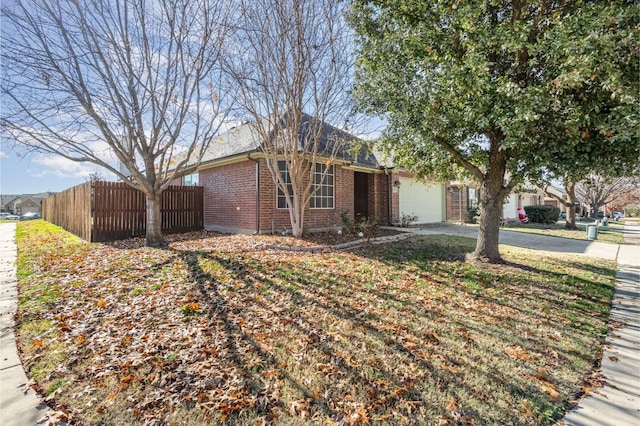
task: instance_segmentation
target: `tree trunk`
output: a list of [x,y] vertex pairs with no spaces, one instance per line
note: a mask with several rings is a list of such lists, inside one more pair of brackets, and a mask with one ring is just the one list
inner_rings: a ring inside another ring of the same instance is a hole
[[553,198],[565,207],[566,211],[566,218],[565,229],[572,230],[576,230],[577,228],[575,221],[576,214],[575,195],[575,182],[571,182],[565,176],[565,182],[564,186],[567,196],[567,200],[563,199],[562,197],[555,193],[548,190],[548,186],[545,186],[544,191],[546,195]]
[[566,218],[565,229],[572,230],[577,230],[576,221],[576,216],[575,193],[575,182],[570,182],[565,184],[565,190],[567,194],[567,198],[565,206],[567,209],[567,214]]
[[483,183],[480,191],[480,210],[481,208],[478,236],[475,251],[469,255],[469,259],[473,261],[493,263],[502,263],[503,261],[499,253],[499,234],[500,218],[502,215],[502,206],[503,204],[501,191],[496,194],[489,194],[488,187],[490,186]]
[[468,256],[469,261],[492,263],[504,263],[499,253],[499,242],[500,220],[503,214],[502,210],[505,196],[509,190],[504,185],[506,170],[506,159],[505,152],[501,148],[501,143],[504,138],[503,134],[499,132],[487,134],[490,140],[489,167],[480,182],[479,192],[480,218],[478,236],[475,251]]
[[146,245],[152,247],[158,247],[165,246],[166,242],[163,236],[162,231],[161,200],[161,194],[156,193],[154,194],[146,194]]
[[292,230],[292,235],[295,237],[301,237],[304,231],[303,227],[304,219],[304,204],[301,200],[302,197],[298,196],[294,191],[294,195],[292,197],[292,201],[293,205],[289,210],[290,215],[290,219]]

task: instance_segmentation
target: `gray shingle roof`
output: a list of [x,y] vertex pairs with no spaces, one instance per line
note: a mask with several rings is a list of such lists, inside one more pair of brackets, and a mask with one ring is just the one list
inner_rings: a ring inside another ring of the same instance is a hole
[[[207,152],[203,155],[202,164],[213,162],[217,160],[234,157],[260,151],[263,141],[258,138],[253,122],[248,122],[234,128],[215,138],[210,142]],[[337,152],[336,158],[350,161],[357,165],[373,168],[379,167],[376,157],[364,147],[363,141],[352,135],[325,122],[322,127],[322,135],[318,149],[318,153],[331,152],[335,143],[342,142]],[[299,132],[303,131],[304,127],[309,125],[314,118],[305,114]],[[353,154],[354,147],[359,149],[357,156]]]

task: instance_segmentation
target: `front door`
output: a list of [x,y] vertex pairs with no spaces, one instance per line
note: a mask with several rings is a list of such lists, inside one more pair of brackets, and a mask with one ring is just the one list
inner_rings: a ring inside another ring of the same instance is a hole
[[368,219],[369,213],[368,209],[369,205],[369,198],[368,193],[369,183],[368,185],[369,178],[369,174],[360,172],[354,172],[354,213],[355,217],[361,216]]

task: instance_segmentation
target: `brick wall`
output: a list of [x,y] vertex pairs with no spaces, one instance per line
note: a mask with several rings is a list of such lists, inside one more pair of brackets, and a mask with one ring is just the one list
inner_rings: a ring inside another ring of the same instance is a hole
[[[353,171],[345,169],[335,164],[334,169],[334,209],[315,209],[305,208],[304,223],[305,230],[314,230],[332,228],[341,226],[340,213],[344,210],[349,210],[351,216],[353,216],[354,205],[353,200]],[[291,223],[288,209],[277,209],[276,194],[276,186],[264,160],[260,160],[260,233],[269,233],[273,230],[280,233],[286,228],[290,233]]]
[[387,225],[390,223],[389,216],[389,198],[391,175],[377,173],[379,174],[371,174],[370,176],[369,189],[369,212],[380,224]]
[[446,221],[458,222],[471,223],[473,218],[473,213],[468,210],[468,187],[464,186],[460,188],[448,184],[445,186],[446,196]]
[[[256,231],[256,188],[255,183],[256,163],[249,160],[200,171],[200,185],[205,187],[204,196],[204,224],[206,229],[229,232],[252,233]],[[305,230],[329,229],[341,226],[340,212],[348,210],[352,220],[354,209],[354,172],[335,164],[334,169],[334,209],[314,209],[306,208],[304,219]],[[290,233],[291,225],[288,209],[277,209],[276,186],[264,159],[259,161],[259,233],[281,232],[286,228]],[[388,192],[387,176],[383,174],[369,174],[369,212],[381,223],[388,224]]]
[[204,188],[204,223],[205,229],[229,232],[251,233],[255,231],[256,206],[255,201],[255,163],[248,160],[242,162],[221,166],[200,171],[199,182]]

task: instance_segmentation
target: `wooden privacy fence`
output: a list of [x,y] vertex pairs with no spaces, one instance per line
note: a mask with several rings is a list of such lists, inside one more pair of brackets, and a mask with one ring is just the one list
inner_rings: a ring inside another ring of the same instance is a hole
[[[124,183],[104,182],[87,182],[47,198],[42,203],[42,218],[88,241],[97,242],[106,242],[144,235],[146,230],[146,200],[144,194]],[[203,229],[203,187],[191,186],[170,186],[161,195],[162,229],[164,233],[186,232]]]

